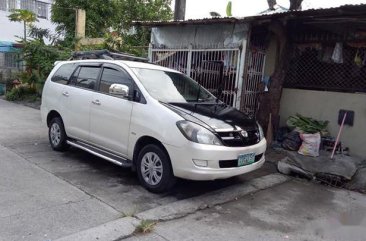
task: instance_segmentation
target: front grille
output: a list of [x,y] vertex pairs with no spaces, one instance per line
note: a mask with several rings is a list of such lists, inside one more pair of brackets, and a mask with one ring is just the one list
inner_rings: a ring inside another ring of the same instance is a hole
[[[238,167],[238,159],[233,159],[235,160],[220,160],[219,163],[219,167],[222,168],[229,168]],[[254,163],[258,162],[262,157],[263,155],[263,153],[255,156],[255,160]]]
[[248,135],[247,137],[242,136],[240,131],[222,132],[218,132],[218,134],[221,138],[221,140],[225,146],[236,147],[242,147],[254,145],[258,143],[259,143],[260,139],[258,130],[254,129],[255,130],[249,130],[247,131]]

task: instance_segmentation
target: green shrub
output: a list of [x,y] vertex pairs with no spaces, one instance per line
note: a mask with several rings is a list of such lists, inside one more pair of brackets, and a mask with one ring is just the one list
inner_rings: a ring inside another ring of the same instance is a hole
[[26,99],[36,99],[37,97],[37,91],[33,88],[28,87],[30,86],[25,85],[21,85],[21,86],[14,88],[9,91],[5,94],[6,99],[9,101],[17,101]]

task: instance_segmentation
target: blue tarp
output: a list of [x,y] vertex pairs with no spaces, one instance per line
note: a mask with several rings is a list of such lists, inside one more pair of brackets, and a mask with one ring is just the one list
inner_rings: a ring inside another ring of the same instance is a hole
[[14,47],[14,43],[9,41],[0,41],[0,52],[14,52],[18,51],[18,49]]

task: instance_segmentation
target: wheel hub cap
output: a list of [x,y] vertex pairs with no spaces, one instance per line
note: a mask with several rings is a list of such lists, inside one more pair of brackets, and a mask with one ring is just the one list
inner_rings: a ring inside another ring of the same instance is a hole
[[60,143],[61,137],[61,130],[58,124],[57,123],[53,123],[50,130],[50,135],[51,141],[54,146],[56,146]]
[[141,172],[142,176],[146,183],[150,185],[155,185],[159,184],[162,178],[163,173],[163,169],[162,162],[158,155],[156,153],[152,152],[147,152],[143,157],[141,163]]

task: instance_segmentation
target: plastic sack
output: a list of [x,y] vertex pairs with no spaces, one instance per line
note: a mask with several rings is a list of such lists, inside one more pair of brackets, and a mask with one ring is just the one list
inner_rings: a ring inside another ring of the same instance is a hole
[[282,143],[282,147],[287,150],[294,151],[298,151],[300,146],[301,146],[302,141],[300,137],[299,132],[295,131],[291,131],[293,132],[288,133],[285,137]]
[[301,133],[300,136],[301,140],[302,138],[302,143],[298,151],[299,154],[306,156],[310,156],[315,157],[319,156],[319,152],[321,140],[321,136],[320,133],[310,134],[305,134]]

